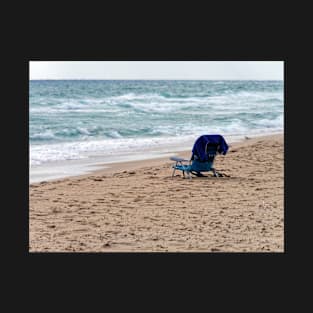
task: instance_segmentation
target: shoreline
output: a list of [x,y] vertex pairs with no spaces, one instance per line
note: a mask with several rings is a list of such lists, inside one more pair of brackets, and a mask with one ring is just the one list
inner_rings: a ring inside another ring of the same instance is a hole
[[[45,181],[55,181],[72,177],[77,177],[89,175],[98,172],[114,170],[119,166],[124,169],[126,169],[128,163],[131,167],[134,164],[138,164],[142,162],[149,161],[153,162],[156,160],[162,160],[169,159],[169,157],[179,154],[186,158],[190,157],[192,147],[195,140],[188,142],[190,146],[190,150],[177,146],[173,148],[168,146],[158,150],[156,149],[149,150],[138,153],[130,153],[117,156],[113,162],[108,161],[112,156],[100,156],[97,158],[86,159],[68,160],[62,161],[36,166],[32,170],[30,167],[29,185],[39,183]],[[283,133],[269,133],[271,134],[250,135],[249,139],[239,138],[233,140],[226,140],[230,146],[246,142],[247,141],[259,138],[267,138],[267,137],[283,135]]]
[[[87,174],[46,182],[30,184],[29,219],[29,252],[279,252],[284,252],[284,134],[249,139],[232,144],[226,156],[216,156],[215,169],[230,176],[218,178],[210,176],[202,178],[184,179],[178,170],[173,178],[171,166],[174,162],[167,157],[150,160],[115,163],[112,167],[99,170]],[[177,153],[186,158],[190,157],[191,151]]]
[[[144,160],[143,159],[131,161],[108,163],[102,164],[107,167],[101,169],[95,170],[90,173],[80,175],[72,176],[78,178],[83,177],[87,177],[92,174],[94,175],[99,174],[99,175],[107,173],[114,173],[118,171],[129,169],[133,170],[134,169],[139,168],[143,166],[150,165],[158,165],[166,161],[171,161],[169,162],[176,163],[173,161],[169,160],[169,156],[162,157],[158,157]],[[273,135],[268,135],[262,136],[262,135],[255,137],[248,137],[248,139],[244,139],[240,141],[229,143],[229,151],[234,148],[238,147],[252,144],[260,140],[265,140],[274,139],[278,138],[284,134],[275,134]],[[189,159],[191,155],[192,145],[190,150],[183,150],[175,152],[175,151],[166,153],[172,156],[180,156]]]

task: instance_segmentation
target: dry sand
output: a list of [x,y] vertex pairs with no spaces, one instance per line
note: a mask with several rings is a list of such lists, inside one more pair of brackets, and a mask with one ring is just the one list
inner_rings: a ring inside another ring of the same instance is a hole
[[[284,252],[284,151],[283,134],[244,140],[244,142],[232,144],[227,155],[216,157],[215,166],[216,170],[231,176],[216,178],[211,176],[203,178],[183,179],[181,172],[176,171],[176,176],[172,178],[172,162],[168,158],[113,164],[111,168],[95,172],[91,174],[30,185],[29,220],[29,252]],[[190,151],[178,154],[189,159]]]

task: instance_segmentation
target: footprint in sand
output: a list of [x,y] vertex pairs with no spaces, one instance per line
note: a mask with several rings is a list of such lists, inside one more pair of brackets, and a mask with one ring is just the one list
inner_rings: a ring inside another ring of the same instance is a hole
[[111,199],[110,201],[112,202],[119,203],[121,201],[116,199]]
[[142,200],[144,198],[142,198],[138,197],[140,198],[136,198],[132,201],[134,202],[138,202]]
[[103,179],[101,178],[94,178],[93,181],[103,181]]

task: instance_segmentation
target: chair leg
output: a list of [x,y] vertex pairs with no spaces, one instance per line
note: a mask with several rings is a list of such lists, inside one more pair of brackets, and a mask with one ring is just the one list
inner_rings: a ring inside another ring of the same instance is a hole
[[175,166],[172,174],[172,178],[173,178],[176,170]]

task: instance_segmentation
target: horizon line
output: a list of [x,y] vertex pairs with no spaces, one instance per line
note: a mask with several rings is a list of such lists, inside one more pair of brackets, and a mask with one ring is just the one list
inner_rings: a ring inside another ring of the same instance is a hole
[[166,78],[168,79],[162,78],[148,78],[150,79],[144,78],[116,78],[112,79],[104,78],[31,78],[28,80],[100,80],[98,81],[106,80],[110,81],[115,80],[144,80],[148,81],[155,80],[165,80],[165,81],[170,80],[174,80],[195,81],[232,81],[236,80],[240,81],[245,80],[266,81],[284,81],[284,79],[258,79],[254,78],[236,79],[187,79],[181,78],[177,79],[173,78]]

